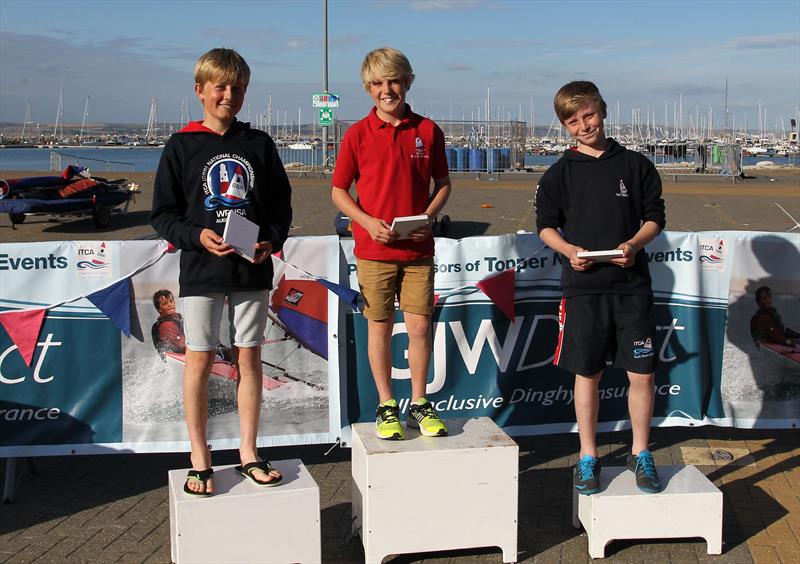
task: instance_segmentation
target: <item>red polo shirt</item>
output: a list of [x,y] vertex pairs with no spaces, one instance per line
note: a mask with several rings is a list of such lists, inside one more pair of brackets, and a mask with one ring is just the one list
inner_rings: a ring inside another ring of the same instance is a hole
[[[414,113],[406,105],[406,117],[396,126],[382,120],[377,116],[375,108],[363,119],[348,128],[342,140],[332,180],[333,187],[347,189],[356,181],[359,206],[369,215],[391,223],[395,217],[423,214],[428,206],[431,189],[430,181],[448,176],[444,136],[440,128],[432,121]],[[387,245],[374,242],[365,228],[353,222],[352,226],[355,243],[354,253],[357,257],[370,260],[403,261],[432,257],[434,253],[433,236],[421,242],[403,240]]]

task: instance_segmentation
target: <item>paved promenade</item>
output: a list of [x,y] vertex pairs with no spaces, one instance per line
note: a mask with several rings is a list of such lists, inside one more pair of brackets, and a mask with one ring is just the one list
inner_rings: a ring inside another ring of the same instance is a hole
[[[170,561],[167,471],[189,466],[186,453],[47,457],[18,460],[14,503],[0,505],[0,562],[144,562],[165,563]],[[653,429],[651,445],[657,464],[695,464],[724,494],[723,555],[708,556],[703,540],[613,542],[606,550],[607,562],[715,562],[800,563],[800,430],[751,430],[705,427]],[[571,526],[571,473],[578,447],[577,435],[564,434],[520,438],[518,562],[589,562],[586,534]],[[669,230],[740,230],[787,231],[794,223],[774,204],[778,204],[794,217],[800,216],[800,173],[772,170],[754,179],[733,184],[707,179],[664,183]],[[533,191],[538,175],[506,175],[500,180],[457,178],[455,191],[446,210],[453,220],[452,236],[491,235],[534,229]],[[335,448],[326,456],[330,444],[268,449],[263,453],[271,459],[302,458],[321,489],[323,562],[363,562],[361,539],[350,535],[351,466],[349,449]],[[154,175],[142,172],[135,177],[144,190],[126,216],[114,216],[110,230],[98,233],[89,220],[52,223],[33,217],[13,231],[6,218],[0,219],[0,242],[24,241],[148,237],[152,232],[146,222]],[[317,178],[293,178],[295,217],[292,235],[333,234],[328,181]],[[397,556],[390,562],[502,562],[500,550],[490,549]],[[601,462],[605,466],[623,466],[630,432],[600,433]],[[214,452],[214,465],[239,463],[235,451]],[[447,508],[429,508],[440,518],[447,519]],[[282,516],[264,515],[264,528]],[[0,479],[5,479],[5,463],[0,464]],[[24,176],[0,172],[0,177]],[[721,450],[733,460],[720,459]],[[207,535],[215,535],[212,521]]]

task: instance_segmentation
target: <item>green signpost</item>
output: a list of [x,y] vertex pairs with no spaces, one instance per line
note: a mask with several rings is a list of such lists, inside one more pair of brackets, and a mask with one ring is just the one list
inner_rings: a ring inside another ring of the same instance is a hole
[[319,108],[319,125],[323,127],[328,126],[332,126],[334,118],[334,112],[332,108]]

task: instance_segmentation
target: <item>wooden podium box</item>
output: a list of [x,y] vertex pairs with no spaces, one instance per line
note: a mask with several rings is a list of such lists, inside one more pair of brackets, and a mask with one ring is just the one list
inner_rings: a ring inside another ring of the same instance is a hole
[[387,441],[376,437],[374,423],[359,423],[352,426],[352,510],[355,531],[362,539],[367,563],[378,563],[387,555],[496,546],[502,549],[504,562],[515,562],[517,550],[518,446],[489,417],[447,420],[449,437],[424,437],[415,429],[408,427],[404,441]]
[[657,466],[664,490],[656,494],[642,492],[636,486],[634,473],[623,467],[603,467],[600,474],[601,492],[591,495],[579,495],[573,490],[573,525],[578,529],[582,524],[587,533],[589,554],[593,558],[604,558],[605,547],[611,540],[632,539],[658,539],[700,537],[706,540],[708,554],[721,554],[723,499],[722,492],[694,466]]
[[214,482],[216,495],[205,498],[187,496],[183,490],[187,469],[168,472],[171,553],[172,561],[179,564],[189,563],[252,562],[321,562],[320,502],[318,486],[299,459],[289,459],[271,463],[284,475],[282,485],[266,488],[257,486],[237,472],[234,465],[215,467]]

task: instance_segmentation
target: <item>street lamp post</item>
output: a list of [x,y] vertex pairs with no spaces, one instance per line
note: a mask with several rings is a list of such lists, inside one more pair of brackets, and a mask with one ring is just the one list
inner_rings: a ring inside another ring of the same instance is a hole
[[[328,45],[327,0],[323,0],[323,86],[323,92],[328,92]],[[327,165],[328,133],[328,126],[322,125],[322,160],[323,172]]]

